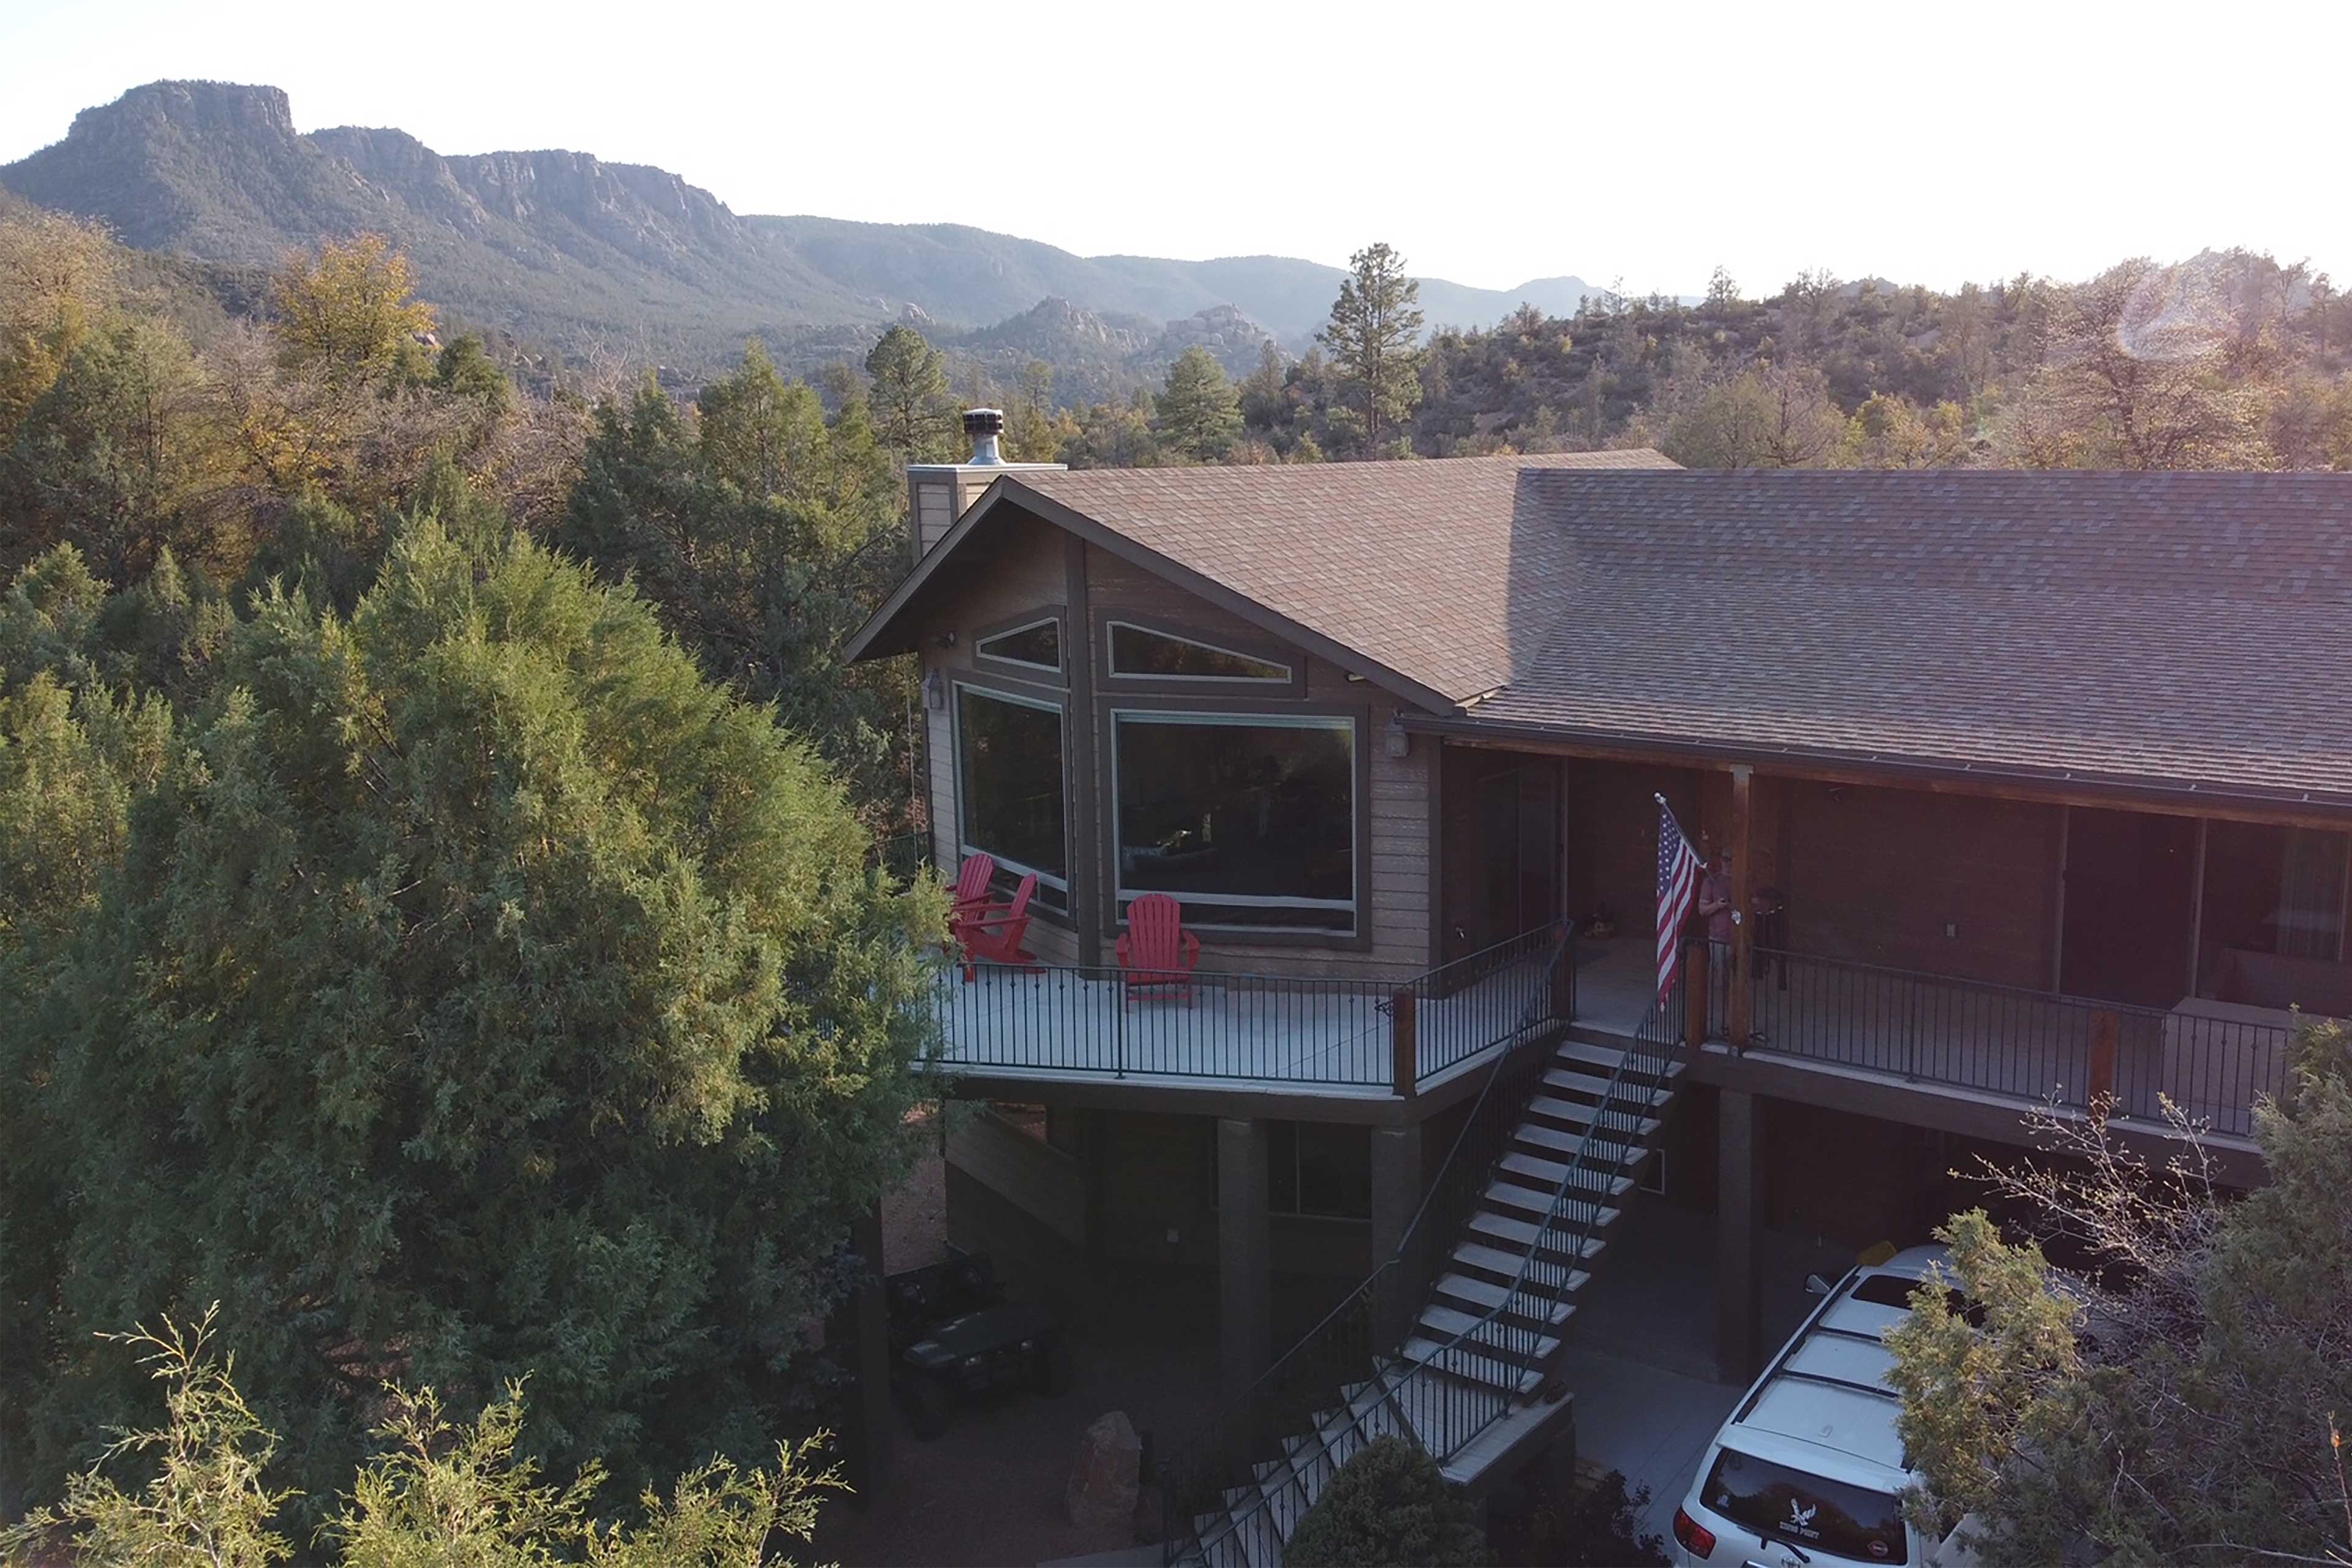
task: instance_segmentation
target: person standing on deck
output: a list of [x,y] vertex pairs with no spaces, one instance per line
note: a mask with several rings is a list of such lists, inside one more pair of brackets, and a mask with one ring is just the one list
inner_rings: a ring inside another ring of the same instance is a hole
[[1720,848],[1713,855],[1698,891],[1696,912],[1705,921],[1709,950],[1708,1027],[1711,1037],[1723,1035],[1730,986],[1735,920],[1730,877],[1730,855]]

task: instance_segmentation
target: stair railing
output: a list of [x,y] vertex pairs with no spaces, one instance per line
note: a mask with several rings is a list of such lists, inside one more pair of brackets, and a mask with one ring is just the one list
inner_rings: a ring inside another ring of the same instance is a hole
[[[1415,1238],[1441,1234],[1444,1215],[1461,1205],[1452,1222],[1458,1228],[1500,1159],[1549,1058],[1545,1051],[1526,1049],[1544,1023],[1573,1020],[1573,922],[1556,922],[1551,961],[1539,973],[1437,1175],[1394,1250],[1181,1451],[1169,1453],[1159,1461],[1163,1562],[1173,1563],[1197,1516],[1219,1508],[1228,1484],[1254,1485],[1250,1458],[1269,1442],[1303,1430],[1317,1412],[1337,1401],[1346,1384],[1378,1373],[1383,1301],[1398,1294],[1425,1293],[1435,1273]],[[1242,1521],[1271,1505],[1261,1492]]]
[[[1667,1065],[1681,1047],[1683,999],[1679,984],[1664,1005],[1652,1004],[1634,1039],[1610,1074],[1591,1122],[1567,1162],[1568,1171],[1504,1300],[1444,1344],[1436,1354],[1412,1363],[1381,1395],[1411,1429],[1434,1428],[1440,1440],[1423,1444],[1442,1465],[1510,1412],[1517,1397],[1485,1382],[1464,1378],[1428,1383],[1418,1403],[1405,1396],[1432,1364],[1442,1367],[1462,1356],[1539,1365],[1546,1312],[1521,1313],[1532,1286],[1551,1300],[1560,1300],[1609,1200],[1608,1185],[1639,1131]],[[1605,1130],[1618,1131],[1616,1155],[1586,1181],[1588,1160]],[[1639,1089],[1628,1089],[1628,1079],[1639,1076],[1643,1081]]]

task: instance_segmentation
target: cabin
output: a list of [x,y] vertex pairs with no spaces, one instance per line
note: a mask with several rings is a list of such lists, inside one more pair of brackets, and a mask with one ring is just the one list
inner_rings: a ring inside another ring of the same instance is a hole
[[[945,876],[987,854],[1002,897],[1033,878],[1024,961],[942,977],[936,1072],[983,1106],[950,1147],[950,1217],[1087,1260],[1139,1260],[1214,1276],[1224,1394],[1245,1405],[1359,1307],[1363,1378],[1331,1397],[1413,1428],[1455,1479],[1475,1484],[1559,1418],[1538,1395],[1582,1287],[1638,1195],[1712,1215],[1718,1375],[1744,1380],[1761,1360],[1753,1235],[1769,1222],[1911,1242],[1937,1217],[1956,1147],[2023,1145],[2029,1110],[2101,1115],[2151,1152],[2175,1146],[2168,1105],[2203,1123],[2225,1180],[2259,1182],[2253,1107],[2284,1086],[2295,1013],[2352,1015],[2352,710],[2343,700],[2352,595],[2352,477],[2288,473],[1685,472],[1649,450],[1332,465],[1079,471],[1008,466],[977,462],[913,469],[911,569],[849,653],[919,660],[932,857]],[[1724,963],[1696,943],[1662,994],[1656,910],[1661,808],[1725,868],[1737,921]],[[1119,952],[1138,900],[1171,899],[1198,953],[1181,993],[1137,992]],[[1200,1547],[1275,1527],[1282,1510],[1171,1482]],[[1307,1471],[1287,1437],[1268,1450],[1295,1486]]]

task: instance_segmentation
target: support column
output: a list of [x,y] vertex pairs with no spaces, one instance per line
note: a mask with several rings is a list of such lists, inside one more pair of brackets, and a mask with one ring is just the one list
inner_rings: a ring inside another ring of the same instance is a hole
[[1227,1405],[1238,1401],[1271,1363],[1270,1247],[1267,1146],[1264,1121],[1253,1119],[1219,1119],[1217,1125],[1221,1392]]
[[1731,858],[1730,893],[1734,921],[1731,973],[1721,983],[1727,1000],[1725,1034],[1736,1049],[1746,1050],[1753,1033],[1754,976],[1752,900],[1753,874],[1752,838],[1752,769],[1745,764],[1731,767],[1732,813],[1727,848]]
[[857,1384],[851,1416],[855,1430],[847,1434],[846,1455],[851,1481],[862,1500],[878,1497],[891,1469],[895,1421],[889,1384],[891,1365],[881,1216],[878,1203],[852,1225],[851,1242],[863,1268],[847,1308],[856,1348]]
[[1716,1282],[1717,1378],[1724,1383],[1747,1383],[1762,1364],[1760,1285],[1757,1257],[1757,1237],[1761,1217],[1756,1096],[1725,1088],[1718,1091],[1718,1189]]
[[[1370,1266],[1375,1271],[1394,1257],[1423,1200],[1423,1130],[1419,1121],[1401,1126],[1373,1128],[1370,1136]],[[1423,1270],[1417,1265],[1438,1238],[1415,1235],[1412,1256],[1399,1260],[1400,1266],[1384,1278],[1377,1307],[1376,1335],[1380,1350],[1391,1350],[1406,1338],[1420,1310]]]

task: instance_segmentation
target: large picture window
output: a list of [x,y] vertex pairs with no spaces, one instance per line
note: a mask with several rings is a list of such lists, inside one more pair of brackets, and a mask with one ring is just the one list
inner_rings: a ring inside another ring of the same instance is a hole
[[1142,892],[1167,892],[1182,900],[1188,923],[1347,934],[1357,930],[1356,725],[1348,718],[1115,710],[1112,716],[1119,907]]
[[1064,716],[1057,704],[961,684],[958,689],[960,840],[964,852],[984,852],[995,858],[1002,871],[1014,875],[1034,872],[1038,876],[1036,904],[1066,915],[1068,909],[1068,878],[1064,787]]

